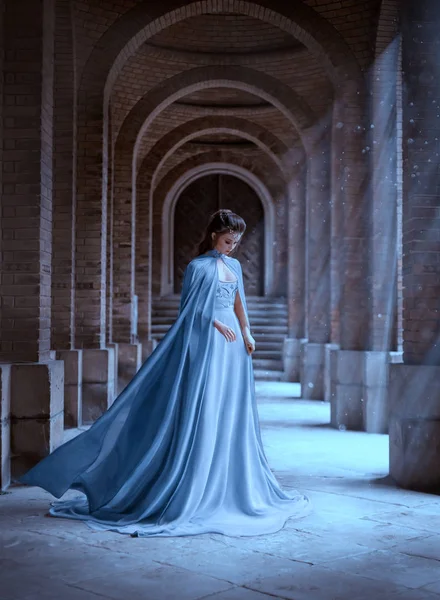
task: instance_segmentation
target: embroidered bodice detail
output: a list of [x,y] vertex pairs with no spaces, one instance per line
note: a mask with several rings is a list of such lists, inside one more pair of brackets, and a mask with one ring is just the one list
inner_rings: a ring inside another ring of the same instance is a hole
[[216,294],[216,308],[232,308],[234,305],[235,297],[238,287],[238,281],[225,282],[227,281],[218,281],[217,289]]

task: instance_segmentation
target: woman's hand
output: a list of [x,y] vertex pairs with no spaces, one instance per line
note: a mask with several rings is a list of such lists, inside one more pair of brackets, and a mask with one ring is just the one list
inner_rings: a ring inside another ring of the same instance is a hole
[[231,342],[236,341],[236,335],[234,330],[230,327],[217,320],[215,320],[214,325],[218,331],[224,335],[224,336],[228,342]]
[[252,354],[255,350],[255,340],[251,335],[249,327],[245,327],[243,331],[243,337],[248,354]]

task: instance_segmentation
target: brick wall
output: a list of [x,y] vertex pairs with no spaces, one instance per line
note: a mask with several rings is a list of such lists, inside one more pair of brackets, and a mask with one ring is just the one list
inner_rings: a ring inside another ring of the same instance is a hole
[[53,228],[52,293],[52,331],[51,348],[59,350],[73,348],[73,339],[75,312],[73,308],[74,301],[75,247],[74,243],[76,192],[76,79],[72,9],[70,0],[56,0],[55,26],[54,69],[55,84],[54,99],[54,132],[53,139],[54,155]]
[[398,168],[401,157],[397,127],[400,116],[400,105],[397,101],[402,88],[398,87],[399,75],[399,56],[400,44],[397,0],[385,0],[382,4],[376,39],[376,59],[369,75],[372,90],[370,140],[372,149],[369,153],[373,173],[372,182],[372,233],[370,254],[371,258],[372,297],[371,345],[374,350],[398,350],[398,282],[400,253],[398,246],[398,210],[401,203],[401,190],[398,184]]
[[440,332],[440,246],[439,225],[440,221],[439,204],[440,183],[438,167],[438,143],[440,128],[438,115],[440,107],[438,44],[438,33],[440,25],[440,5],[426,0],[420,0],[416,3],[405,2],[402,18],[404,90],[403,107],[404,172],[403,187],[403,282],[404,289],[403,308],[404,331],[403,336],[404,361],[408,364],[440,364],[439,338]]
[[2,298],[2,317],[0,337],[0,360],[29,361],[45,360],[49,357],[51,316],[52,202],[52,128],[53,106],[53,41],[54,13],[52,0],[7,0],[4,17],[5,33],[5,60],[3,152],[2,237],[2,274],[0,294]]

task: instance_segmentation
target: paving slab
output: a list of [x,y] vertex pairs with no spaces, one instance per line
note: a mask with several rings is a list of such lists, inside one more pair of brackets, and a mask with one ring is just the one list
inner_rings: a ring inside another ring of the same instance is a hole
[[416,556],[411,556],[392,550],[382,550],[335,560],[325,563],[327,567],[349,574],[363,576],[379,582],[415,589],[432,584],[440,579],[440,566],[438,562],[433,560]]
[[325,568],[320,566],[298,565],[292,573],[285,573],[275,576],[257,580],[246,585],[251,589],[257,590],[279,598],[285,598],[291,600],[388,600],[392,594],[405,592],[405,588],[392,583],[374,580],[364,577]]
[[[94,531],[79,521],[45,516],[53,497],[39,488],[12,485],[8,493],[0,495],[0,600],[93,600],[100,599],[179,600],[266,600],[271,599],[319,600],[440,600],[440,497],[397,489],[388,480],[388,437],[332,430],[329,426],[329,404],[293,400],[297,391],[273,383],[261,387],[265,395],[259,401],[263,440],[270,465],[282,485],[288,489],[298,489],[309,495],[313,504],[312,513],[301,519],[290,519],[280,532],[265,536],[230,538],[216,534],[169,538],[133,538],[113,532]],[[79,492],[68,492],[65,497],[76,496]]]
[[232,586],[227,582],[195,572],[177,568],[173,566],[158,565],[153,569],[137,569],[131,572],[124,577],[98,577],[80,582],[75,585],[80,589],[90,591],[115,600],[126,600],[130,598],[140,598],[147,600],[196,600],[228,589]]

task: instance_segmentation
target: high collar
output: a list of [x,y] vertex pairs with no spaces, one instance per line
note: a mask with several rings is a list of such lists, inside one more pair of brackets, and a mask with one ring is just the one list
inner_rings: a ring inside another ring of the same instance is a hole
[[206,254],[215,258],[222,258],[222,259],[226,257],[226,254],[220,252],[216,249],[212,249],[208,251],[207,250]]

